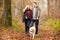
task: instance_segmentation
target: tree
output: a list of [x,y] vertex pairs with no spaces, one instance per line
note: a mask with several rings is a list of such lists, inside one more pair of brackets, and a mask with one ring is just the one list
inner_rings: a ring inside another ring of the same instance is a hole
[[2,24],[5,26],[12,26],[12,20],[11,9],[11,0],[4,0],[4,10],[2,16]]

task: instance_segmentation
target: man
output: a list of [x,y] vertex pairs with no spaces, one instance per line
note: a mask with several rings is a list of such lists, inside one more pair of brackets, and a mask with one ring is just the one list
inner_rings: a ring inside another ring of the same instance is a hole
[[36,2],[34,2],[33,5],[33,10],[32,8],[33,12],[33,20],[32,18],[33,22],[34,24],[35,22],[36,32],[35,34],[38,34],[38,27],[40,15],[40,8],[38,7]]
[[29,7],[28,4],[23,11],[24,11],[23,18],[24,23],[25,21],[25,31],[27,35],[29,31],[29,26],[31,22],[32,16],[32,11]]

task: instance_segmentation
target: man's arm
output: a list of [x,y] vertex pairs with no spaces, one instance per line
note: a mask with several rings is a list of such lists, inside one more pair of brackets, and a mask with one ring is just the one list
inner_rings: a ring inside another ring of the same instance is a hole
[[38,18],[40,18],[41,10],[38,6]]

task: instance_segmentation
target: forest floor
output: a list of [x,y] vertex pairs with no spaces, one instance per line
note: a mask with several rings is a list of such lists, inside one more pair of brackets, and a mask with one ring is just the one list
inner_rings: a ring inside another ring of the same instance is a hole
[[[22,24],[22,29],[18,30],[12,27],[2,27],[1,25],[0,30],[0,40],[31,40],[30,37],[26,36],[25,34],[23,25]],[[44,25],[40,24],[39,25],[38,35],[34,37],[36,38],[33,40],[60,40],[60,31],[56,30],[51,28],[47,26],[42,26]],[[56,32],[58,31],[58,33]],[[23,31],[20,31],[21,30]]]

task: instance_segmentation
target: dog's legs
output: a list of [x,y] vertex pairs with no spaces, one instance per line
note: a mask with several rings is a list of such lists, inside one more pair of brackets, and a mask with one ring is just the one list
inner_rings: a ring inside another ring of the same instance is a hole
[[33,36],[32,39],[34,39],[35,34],[31,35]]

